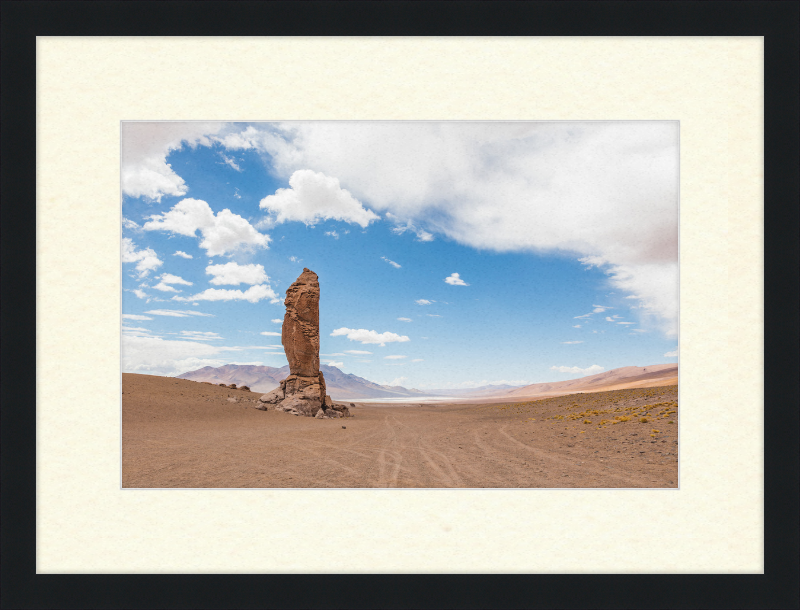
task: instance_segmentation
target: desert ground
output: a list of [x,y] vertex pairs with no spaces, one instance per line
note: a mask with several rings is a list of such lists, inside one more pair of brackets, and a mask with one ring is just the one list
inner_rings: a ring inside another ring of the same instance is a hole
[[511,403],[432,403],[378,404],[356,403],[350,419],[314,419],[252,408],[261,393],[230,389],[193,381],[145,375],[122,374],[122,488],[644,488],[676,488],[678,483],[678,385],[572,394]]

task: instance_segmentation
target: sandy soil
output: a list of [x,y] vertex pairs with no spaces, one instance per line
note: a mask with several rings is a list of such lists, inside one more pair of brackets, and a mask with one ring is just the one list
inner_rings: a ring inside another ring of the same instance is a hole
[[677,385],[579,394],[508,404],[442,404],[373,405],[361,403],[352,409],[353,419],[319,420],[252,408],[260,393],[234,390],[192,381],[143,375],[122,374],[122,486],[128,488],[171,487],[208,488],[244,487],[279,488],[331,487],[352,488],[418,487],[425,488],[578,487],[631,488],[678,487],[678,428]]

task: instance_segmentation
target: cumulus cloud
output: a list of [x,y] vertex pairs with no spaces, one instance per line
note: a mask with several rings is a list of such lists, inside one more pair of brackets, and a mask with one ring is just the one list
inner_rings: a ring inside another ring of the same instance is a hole
[[122,224],[123,228],[136,231],[142,228],[135,222],[127,218],[123,217],[122,220]]
[[394,360],[400,359],[404,359],[408,357],[404,355],[390,355],[383,358],[387,359]]
[[616,321],[611,317],[607,316],[605,319],[607,321],[612,322]]
[[283,319],[272,319],[271,322],[279,324],[281,324],[283,323]]
[[583,326],[579,324],[578,325],[574,325],[573,328],[580,328]]
[[551,366],[550,370],[566,373],[578,374],[583,376],[587,376],[599,373],[605,370],[604,367],[597,365],[593,365],[586,368],[582,368],[575,366],[570,367],[564,366]]
[[259,334],[266,336],[278,336],[278,337],[282,336],[282,334],[278,332],[266,331],[262,332]]
[[192,282],[187,281],[180,277],[166,273],[160,276],[160,282],[152,287],[155,289],[165,292],[180,292],[170,285],[175,284],[192,285]]
[[229,289],[208,289],[192,296],[186,297],[175,296],[171,299],[178,301],[230,301],[241,300],[255,303],[261,300],[269,298],[272,303],[278,303],[279,300],[275,292],[267,285],[262,284],[253,286],[245,291]]
[[209,283],[216,285],[238,285],[242,283],[253,285],[257,284],[261,284],[269,280],[262,265],[258,264],[254,264],[240,265],[234,262],[223,264],[213,265],[206,267],[206,274],[213,276]]
[[135,314],[122,314],[122,318],[124,319],[135,320],[140,321],[151,320],[154,318],[146,316]]
[[343,366],[345,364],[342,362],[336,362],[332,360],[328,362],[327,363],[328,366],[339,367]]
[[602,313],[609,309],[611,309],[611,307],[598,305],[593,305],[594,308],[592,313]]
[[419,305],[429,305],[436,301],[433,301],[425,299],[418,299],[420,300],[415,300],[415,303]]
[[468,286],[470,285],[460,278],[460,273],[453,273],[448,277],[443,280],[448,284],[456,286]]
[[394,333],[388,332],[379,333],[373,330],[359,329],[351,329],[344,327],[333,330],[330,336],[345,336],[352,341],[358,341],[364,344],[378,344],[384,347],[386,343],[399,342],[405,342],[410,341],[409,336],[402,336]]
[[261,200],[260,207],[275,215],[275,222],[298,221],[308,224],[314,224],[322,220],[337,220],[360,225],[363,229],[371,222],[380,218],[377,214],[364,208],[360,201],[354,198],[348,190],[341,188],[338,178],[333,177],[307,169],[300,169],[293,172],[289,180],[290,188],[279,188],[274,195],[270,195]]
[[372,353],[373,352],[358,350],[345,350],[345,353],[353,355],[371,355]]
[[223,123],[167,122],[134,122],[124,121],[121,126],[121,182],[123,194],[134,197],[141,197],[160,202],[163,195],[180,196],[186,194],[188,188],[183,180],[166,161],[166,157],[173,151],[178,150],[185,145],[195,147],[199,144],[207,147],[213,143],[209,136],[217,133],[223,127]]
[[339,236],[339,234],[334,230],[330,231],[326,231],[325,234],[326,236],[330,236],[338,240]]
[[202,200],[188,198],[180,201],[169,211],[159,215],[152,215],[142,228],[147,231],[159,230],[195,238],[199,229],[201,236],[200,247],[206,250],[208,256],[224,255],[241,249],[254,248],[267,248],[270,240],[269,236],[258,232],[248,221],[227,209],[224,209],[215,215],[208,203]]
[[213,314],[204,313],[190,310],[180,310],[158,309],[144,312],[147,314],[172,317],[188,317],[192,316],[207,317],[213,317]]
[[656,318],[666,333],[677,329],[678,146],[680,125],[672,121],[614,122],[339,123],[335,122],[282,123],[263,126],[240,138],[243,143],[269,154],[278,176],[289,176],[299,170],[310,170],[338,178],[355,198],[400,224],[442,234],[467,246],[498,251],[561,251],[586,260],[608,275],[612,288],[637,297],[643,306],[638,312]]
[[135,289],[131,291],[139,298],[142,299],[147,299],[149,295],[142,290],[140,289]]
[[668,352],[664,354],[664,357],[674,358],[678,357],[679,353],[677,347],[676,349]]
[[380,258],[394,267],[397,268],[401,268],[401,265],[383,256]]
[[173,256],[178,256],[187,259],[193,259],[193,256],[184,252],[179,250],[174,253]]
[[409,322],[413,321],[411,320],[413,319],[402,317],[397,318],[398,321]]
[[565,341],[567,342],[562,342],[562,344],[568,344],[566,345],[575,344],[579,344],[584,342],[582,341]]
[[152,248],[137,250],[134,242],[129,238],[122,238],[121,242],[122,248],[122,253],[121,255],[123,263],[137,263],[136,268],[139,277],[143,278],[147,276],[149,272],[161,266],[163,263]]

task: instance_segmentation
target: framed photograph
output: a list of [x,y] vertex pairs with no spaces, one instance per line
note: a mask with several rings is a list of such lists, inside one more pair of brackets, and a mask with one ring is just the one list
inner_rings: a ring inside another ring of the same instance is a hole
[[[3,605],[10,607],[350,607],[498,607],[794,607],[797,603],[797,39],[795,3],[225,3],[130,3],[22,3],[3,4],[3,379],[3,469]],[[629,367],[643,370],[606,380],[611,403],[592,403],[591,378]],[[259,367],[259,378],[225,377],[224,366]],[[569,394],[539,386],[580,380]],[[404,431],[401,413],[417,421]]]

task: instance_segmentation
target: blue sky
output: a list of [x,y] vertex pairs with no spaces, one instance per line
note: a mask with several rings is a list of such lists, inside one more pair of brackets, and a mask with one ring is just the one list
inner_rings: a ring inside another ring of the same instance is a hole
[[419,388],[468,387],[492,383],[520,384],[573,378],[619,367],[677,361],[678,123],[589,123],[149,123],[133,122],[122,126],[122,365],[125,372],[165,375],[229,363],[285,366],[280,336],[285,291],[306,266],[320,277],[321,361],[373,381]]

